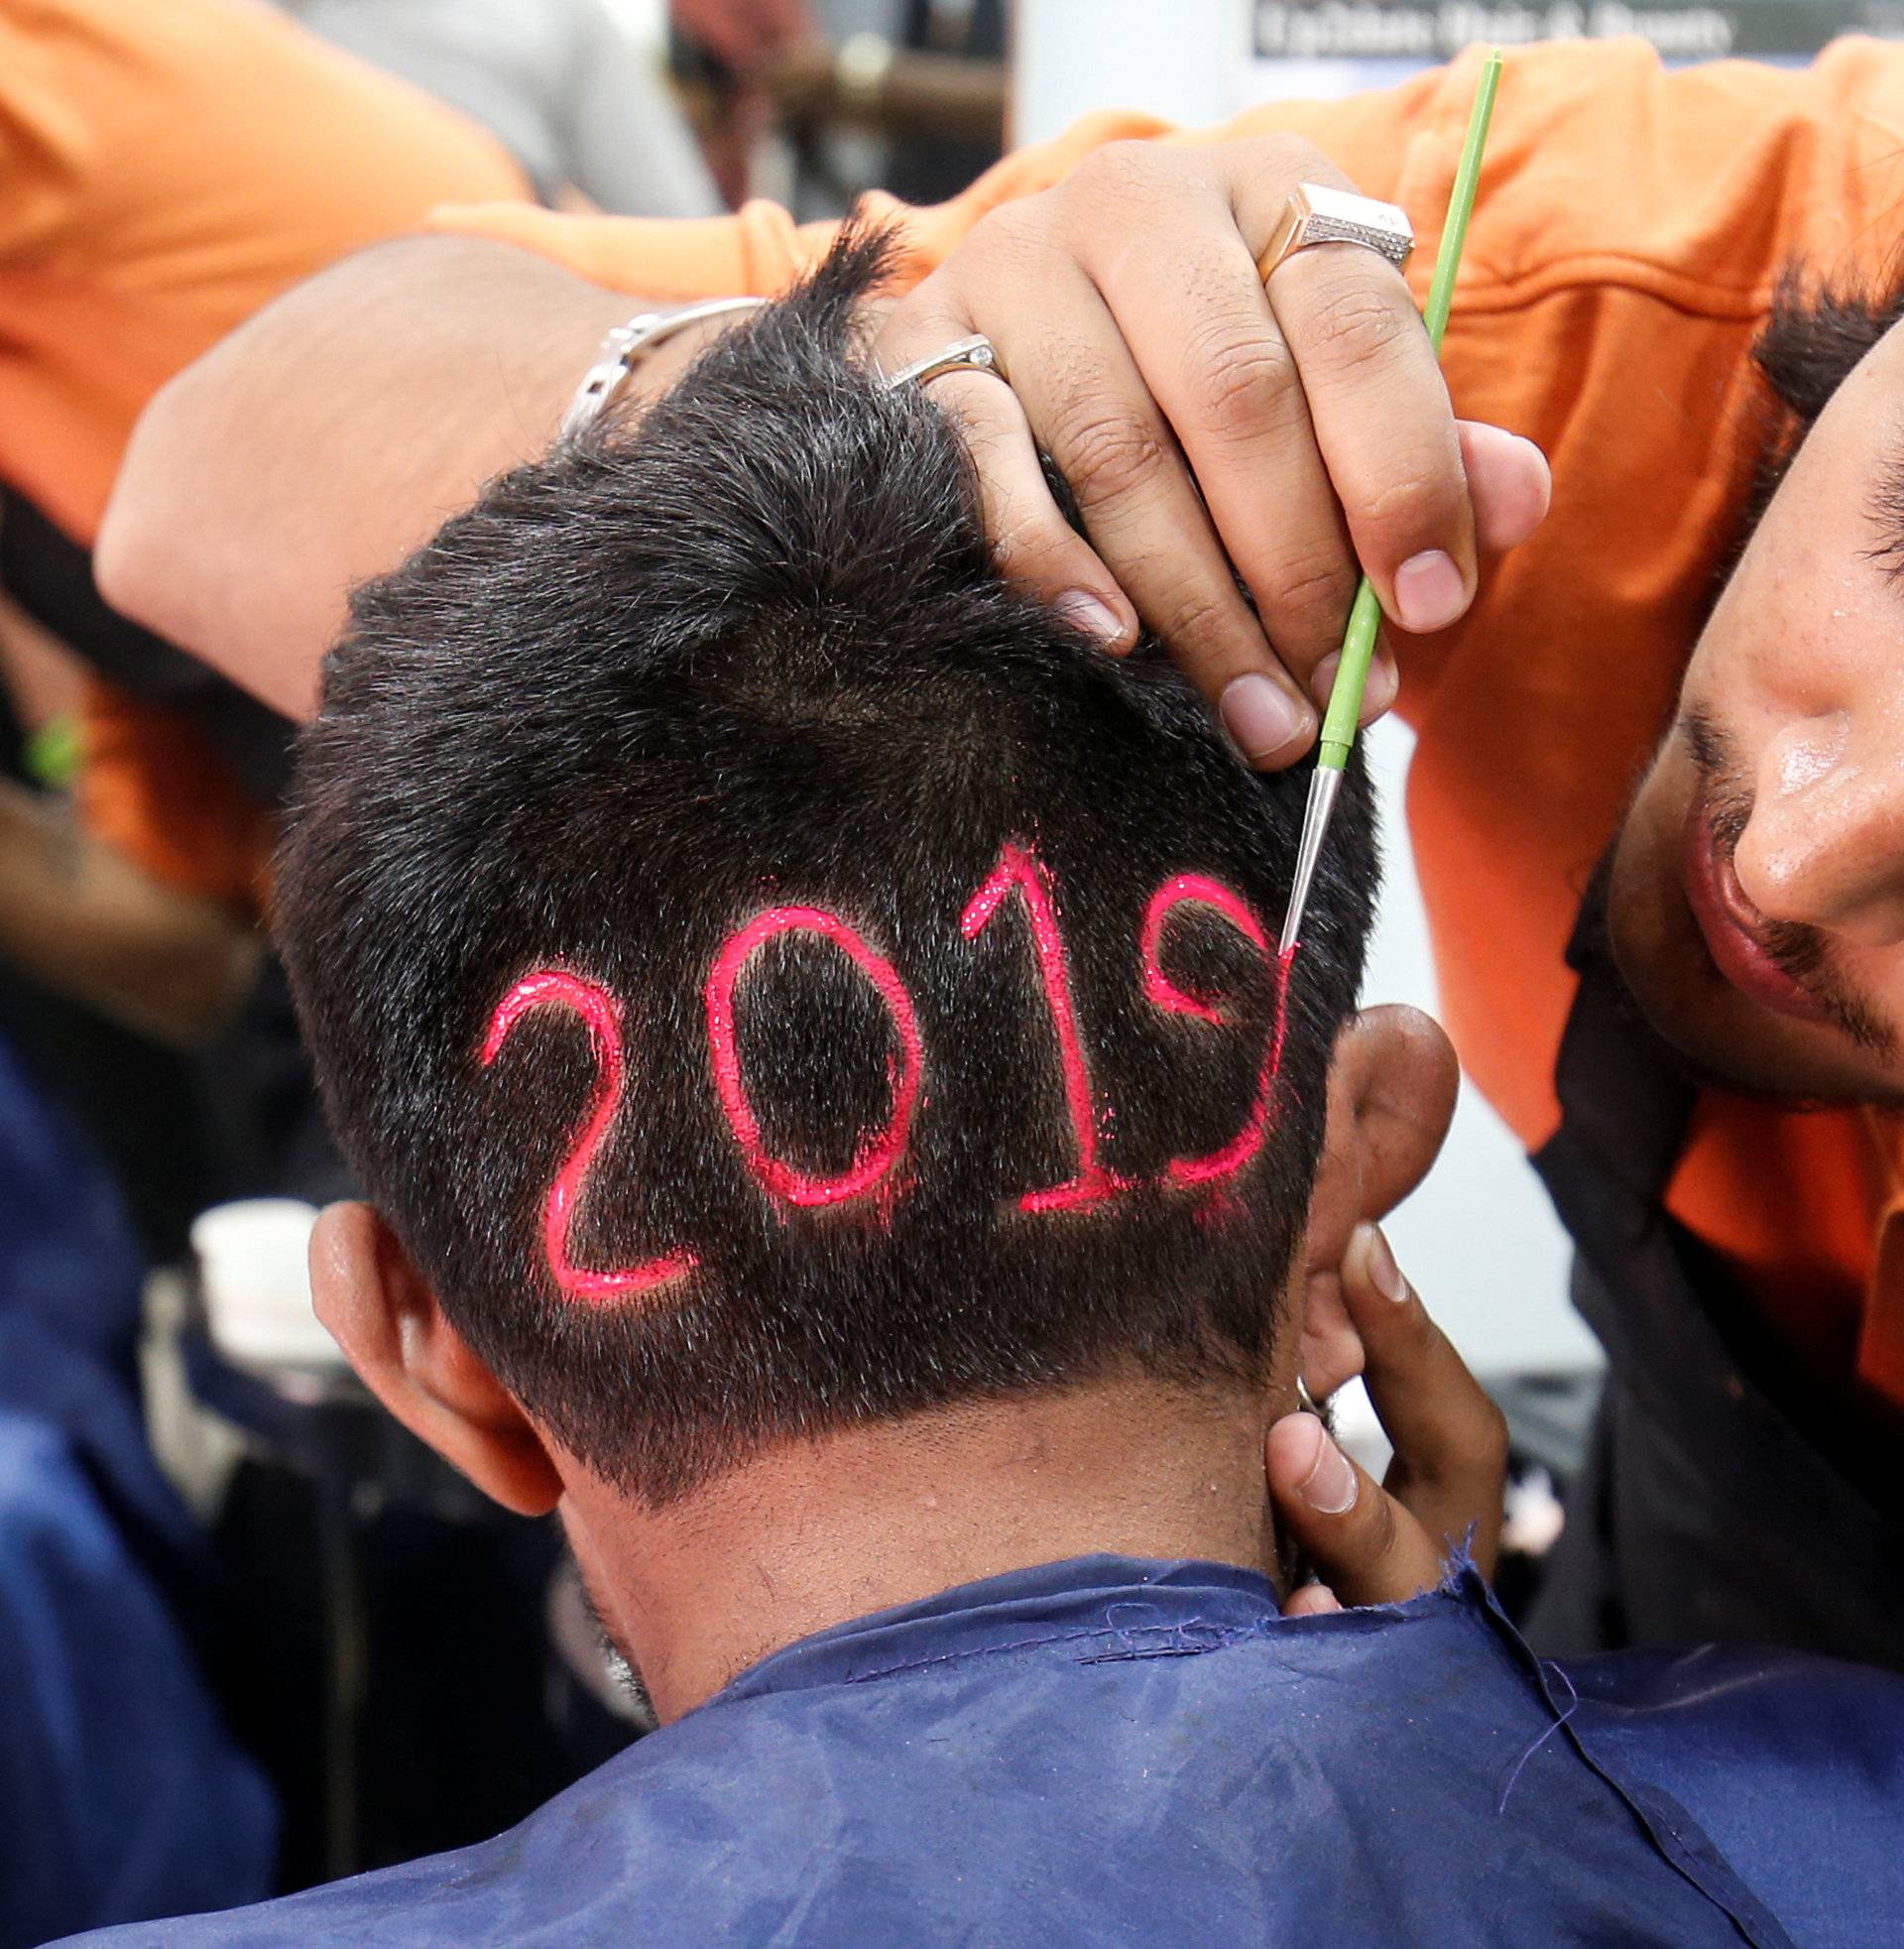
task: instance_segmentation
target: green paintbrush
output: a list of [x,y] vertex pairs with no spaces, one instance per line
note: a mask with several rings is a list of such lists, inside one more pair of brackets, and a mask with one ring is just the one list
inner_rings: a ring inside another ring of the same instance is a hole
[[[1278,945],[1285,954],[1294,947],[1345,767],[1354,744],[1381,612],[1376,592],[1365,574],[1351,612],[1323,725],[1307,802],[1292,891]],[[1486,60],[1455,181],[1423,317],[1433,346],[1439,355],[1458,268],[1476,196],[1482,157],[1501,69],[1501,58],[1497,50]]]

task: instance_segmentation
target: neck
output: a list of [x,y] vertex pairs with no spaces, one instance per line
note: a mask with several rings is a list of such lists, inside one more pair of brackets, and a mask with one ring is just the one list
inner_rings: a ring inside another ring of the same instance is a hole
[[1209,1559],[1273,1573],[1275,1549],[1265,1492],[1263,1442],[1273,1405],[1256,1390],[1167,1390],[1154,1383],[1117,1379],[1012,1401],[969,1404],[778,1447],[674,1506],[651,1511],[572,1471],[562,1505],[564,1523],[606,1630],[642,1675],[662,1723],[682,1715],[774,1649],[831,1626],[990,1575],[1096,1552]]

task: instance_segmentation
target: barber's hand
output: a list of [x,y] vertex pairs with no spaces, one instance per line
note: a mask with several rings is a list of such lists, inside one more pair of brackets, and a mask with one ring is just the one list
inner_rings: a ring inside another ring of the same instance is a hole
[[1460,1071],[1451,1041],[1433,1018],[1404,1005],[1386,1004],[1360,1011],[1339,1033],[1329,1073],[1324,1148],[1308,1212],[1304,1279],[1299,1314],[1298,1370],[1312,1399],[1323,1401],[1365,1369],[1365,1351],[1343,1287],[1345,1273],[1356,1264],[1356,1235],[1361,1228],[1377,1225],[1420,1185],[1446,1140],[1458,1101]]
[[[1531,443],[1492,426],[1457,422],[1424,327],[1400,273],[1367,247],[1325,244],[1293,253],[1263,285],[1255,265],[1298,183],[1355,187],[1321,153],[1297,137],[1271,136],[1195,149],[1129,141],[1100,148],[1057,186],[999,208],[882,321],[875,350],[888,372],[976,331],[991,338],[1010,386],[987,374],[954,373],[930,381],[931,396],[963,425],[980,471],[988,526],[1005,569],[1110,648],[1130,648],[1139,618],[1167,642],[1251,761],[1268,770],[1290,764],[1311,746],[1360,571],[1365,564],[1394,625],[1419,633],[1452,625],[1474,598],[1478,553],[1518,545],[1544,518],[1550,486],[1545,460]],[[1077,495],[1089,545],[1066,524],[1041,479],[1037,450],[1048,452]],[[1387,708],[1398,682],[1386,646],[1368,679],[1365,715]]]
[[1492,1576],[1498,1554],[1507,1453],[1506,1421],[1421,1304],[1375,1226],[1358,1226],[1342,1262],[1342,1298],[1364,1348],[1364,1382],[1395,1454],[1379,1486],[1333,1441],[1316,1415],[1299,1411],[1273,1424],[1267,1439],[1268,1482],[1277,1524],[1301,1545],[1321,1580],[1290,1595],[1284,1614],[1305,1615],[1352,1605],[1402,1602],[1439,1582],[1447,1554],[1473,1530],[1472,1552],[1484,1575]]

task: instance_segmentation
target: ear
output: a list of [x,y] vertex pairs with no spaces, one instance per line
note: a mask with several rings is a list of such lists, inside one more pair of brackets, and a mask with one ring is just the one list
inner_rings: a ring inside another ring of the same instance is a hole
[[1357,1224],[1378,1221],[1417,1186],[1438,1155],[1455,1111],[1460,1067],[1446,1033],[1432,1019],[1412,1008],[1390,1005],[1363,1012],[1348,1022],[1337,1039],[1330,1070],[1326,1138],[1311,1202],[1299,1356],[1301,1373],[1311,1395],[1320,1400],[1362,1368],[1362,1349],[1340,1297],[1339,1266]]
[[347,1202],[329,1205],[318,1217],[309,1251],[315,1312],[362,1380],[396,1418],[501,1505],[525,1516],[543,1516],[557,1504],[563,1484],[540,1434],[515,1400],[451,1326],[429,1287],[380,1214],[368,1204]]

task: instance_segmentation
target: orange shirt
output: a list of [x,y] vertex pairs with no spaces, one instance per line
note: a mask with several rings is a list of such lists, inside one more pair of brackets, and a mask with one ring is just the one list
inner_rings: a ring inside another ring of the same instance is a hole
[[[92,543],[126,440],[143,406],[166,381],[279,293],[342,255],[413,226],[444,197],[505,197],[527,193],[519,169],[487,134],[404,84],[326,47],[254,0],[9,0],[0,15],[0,481],[28,496],[78,542]],[[84,793],[92,822],[163,878],[237,901],[246,897],[260,857],[259,813],[182,722],[99,686],[94,689]]]
[[[1444,362],[1457,409],[1534,437],[1553,459],[1556,501],[1542,536],[1486,576],[1480,602],[1460,627],[1413,649],[1402,701],[1420,736],[1407,798],[1449,1025],[1472,1076],[1530,1148],[1554,1128],[1553,1063],[1574,984],[1562,958],[1580,895],[1668,712],[1756,454],[1748,349],[1782,264],[1796,252],[1834,271],[1880,270],[1904,229],[1904,48],[1847,40],[1801,72],[1735,61],[1667,74],[1641,43],[1571,44],[1509,54]],[[1669,1206],[1737,1267],[1746,1287],[1813,1369],[1904,1404],[1904,1235],[1897,1124],[1871,1111],[1802,1115],[1711,1095],[1702,1102]],[[1378,95],[1258,108],[1224,130],[1189,136],[1128,114],[1093,117],[1058,142],[1009,159],[953,203],[912,212],[873,199],[904,224],[911,273],[923,275],[993,205],[1052,183],[1097,142],[1135,135],[1188,143],[1279,129],[1306,134],[1368,192],[1405,205],[1422,239],[1409,275],[1424,287],[1476,81],[1472,58]],[[730,218],[679,225],[484,208],[438,211],[436,227],[498,235],[545,252],[597,281],[656,299],[775,291],[816,260],[832,234],[759,203]]]

